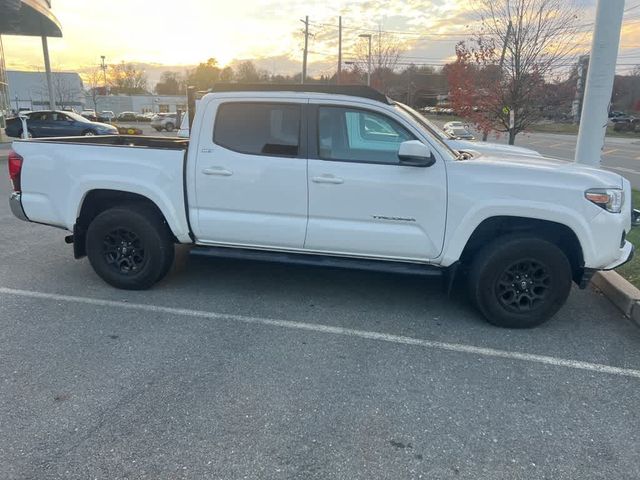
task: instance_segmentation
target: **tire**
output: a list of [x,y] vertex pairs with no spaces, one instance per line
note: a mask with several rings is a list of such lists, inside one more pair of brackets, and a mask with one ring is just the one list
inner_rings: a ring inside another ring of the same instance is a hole
[[174,129],[175,128],[173,124],[169,122],[165,126],[166,131],[168,132],[172,132]]
[[163,219],[153,207],[137,204],[127,204],[109,209],[99,214],[89,225],[86,237],[86,252],[94,271],[107,283],[117,288],[129,290],[143,290],[149,288],[166,275],[174,261],[174,247],[170,232]]
[[570,264],[565,254],[554,244],[541,238],[517,236],[513,235],[496,239],[478,252],[472,262],[469,278],[469,287],[472,300],[488,322],[499,327],[512,328],[531,328],[539,325],[550,319],[565,303],[571,290],[572,272]]

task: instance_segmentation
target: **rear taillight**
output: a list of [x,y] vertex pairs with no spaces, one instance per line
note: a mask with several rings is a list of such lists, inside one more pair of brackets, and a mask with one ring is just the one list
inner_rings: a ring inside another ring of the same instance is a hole
[[23,157],[16,153],[15,151],[11,150],[8,155],[8,162],[9,176],[13,186],[13,190],[17,192],[21,191],[20,179],[21,175],[21,171],[23,163]]

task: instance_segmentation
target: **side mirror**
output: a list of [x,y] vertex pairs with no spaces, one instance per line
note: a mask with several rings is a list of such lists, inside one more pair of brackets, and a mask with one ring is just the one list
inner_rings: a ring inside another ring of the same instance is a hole
[[402,142],[399,149],[398,154],[400,165],[419,167],[431,167],[435,162],[435,157],[429,148],[421,142],[417,140]]

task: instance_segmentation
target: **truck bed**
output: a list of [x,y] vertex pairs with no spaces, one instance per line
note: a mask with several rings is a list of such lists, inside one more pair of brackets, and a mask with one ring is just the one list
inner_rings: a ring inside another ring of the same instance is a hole
[[21,176],[22,189],[21,196],[22,207],[28,219],[34,222],[60,227],[72,232],[85,198],[96,193],[102,195],[106,192],[117,192],[122,190],[148,199],[160,208],[179,242],[191,242],[186,209],[184,173],[189,142],[188,139],[158,137],[113,135],[109,136],[67,137],[14,141],[13,148],[24,159]]

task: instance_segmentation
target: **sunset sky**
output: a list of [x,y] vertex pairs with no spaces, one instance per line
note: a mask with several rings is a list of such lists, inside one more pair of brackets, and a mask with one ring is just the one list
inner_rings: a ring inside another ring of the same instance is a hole
[[[454,45],[469,35],[475,18],[467,0],[238,0],[234,1],[202,0],[164,1],[120,0],[101,1],[87,0],[53,0],[53,11],[62,24],[64,39],[50,39],[52,63],[55,70],[85,70],[100,63],[100,55],[106,55],[108,63],[126,61],[171,66],[192,65],[214,56],[223,65],[235,59],[259,59],[259,66],[275,73],[294,73],[300,70],[303,24],[298,20],[309,14],[313,36],[310,43],[310,75],[334,72],[337,52],[337,16],[342,13],[344,23],[345,59],[349,59],[358,35],[367,29],[399,32],[408,49],[401,61],[409,63],[441,65],[453,55]],[[2,36],[8,69],[38,70],[43,68],[40,40],[36,38]],[[629,70],[635,62],[640,64],[640,0],[628,0],[619,62],[619,71]],[[583,13],[579,21],[587,25],[593,21],[595,0],[580,0],[579,4]],[[589,35],[588,28],[578,40],[588,51]]]

